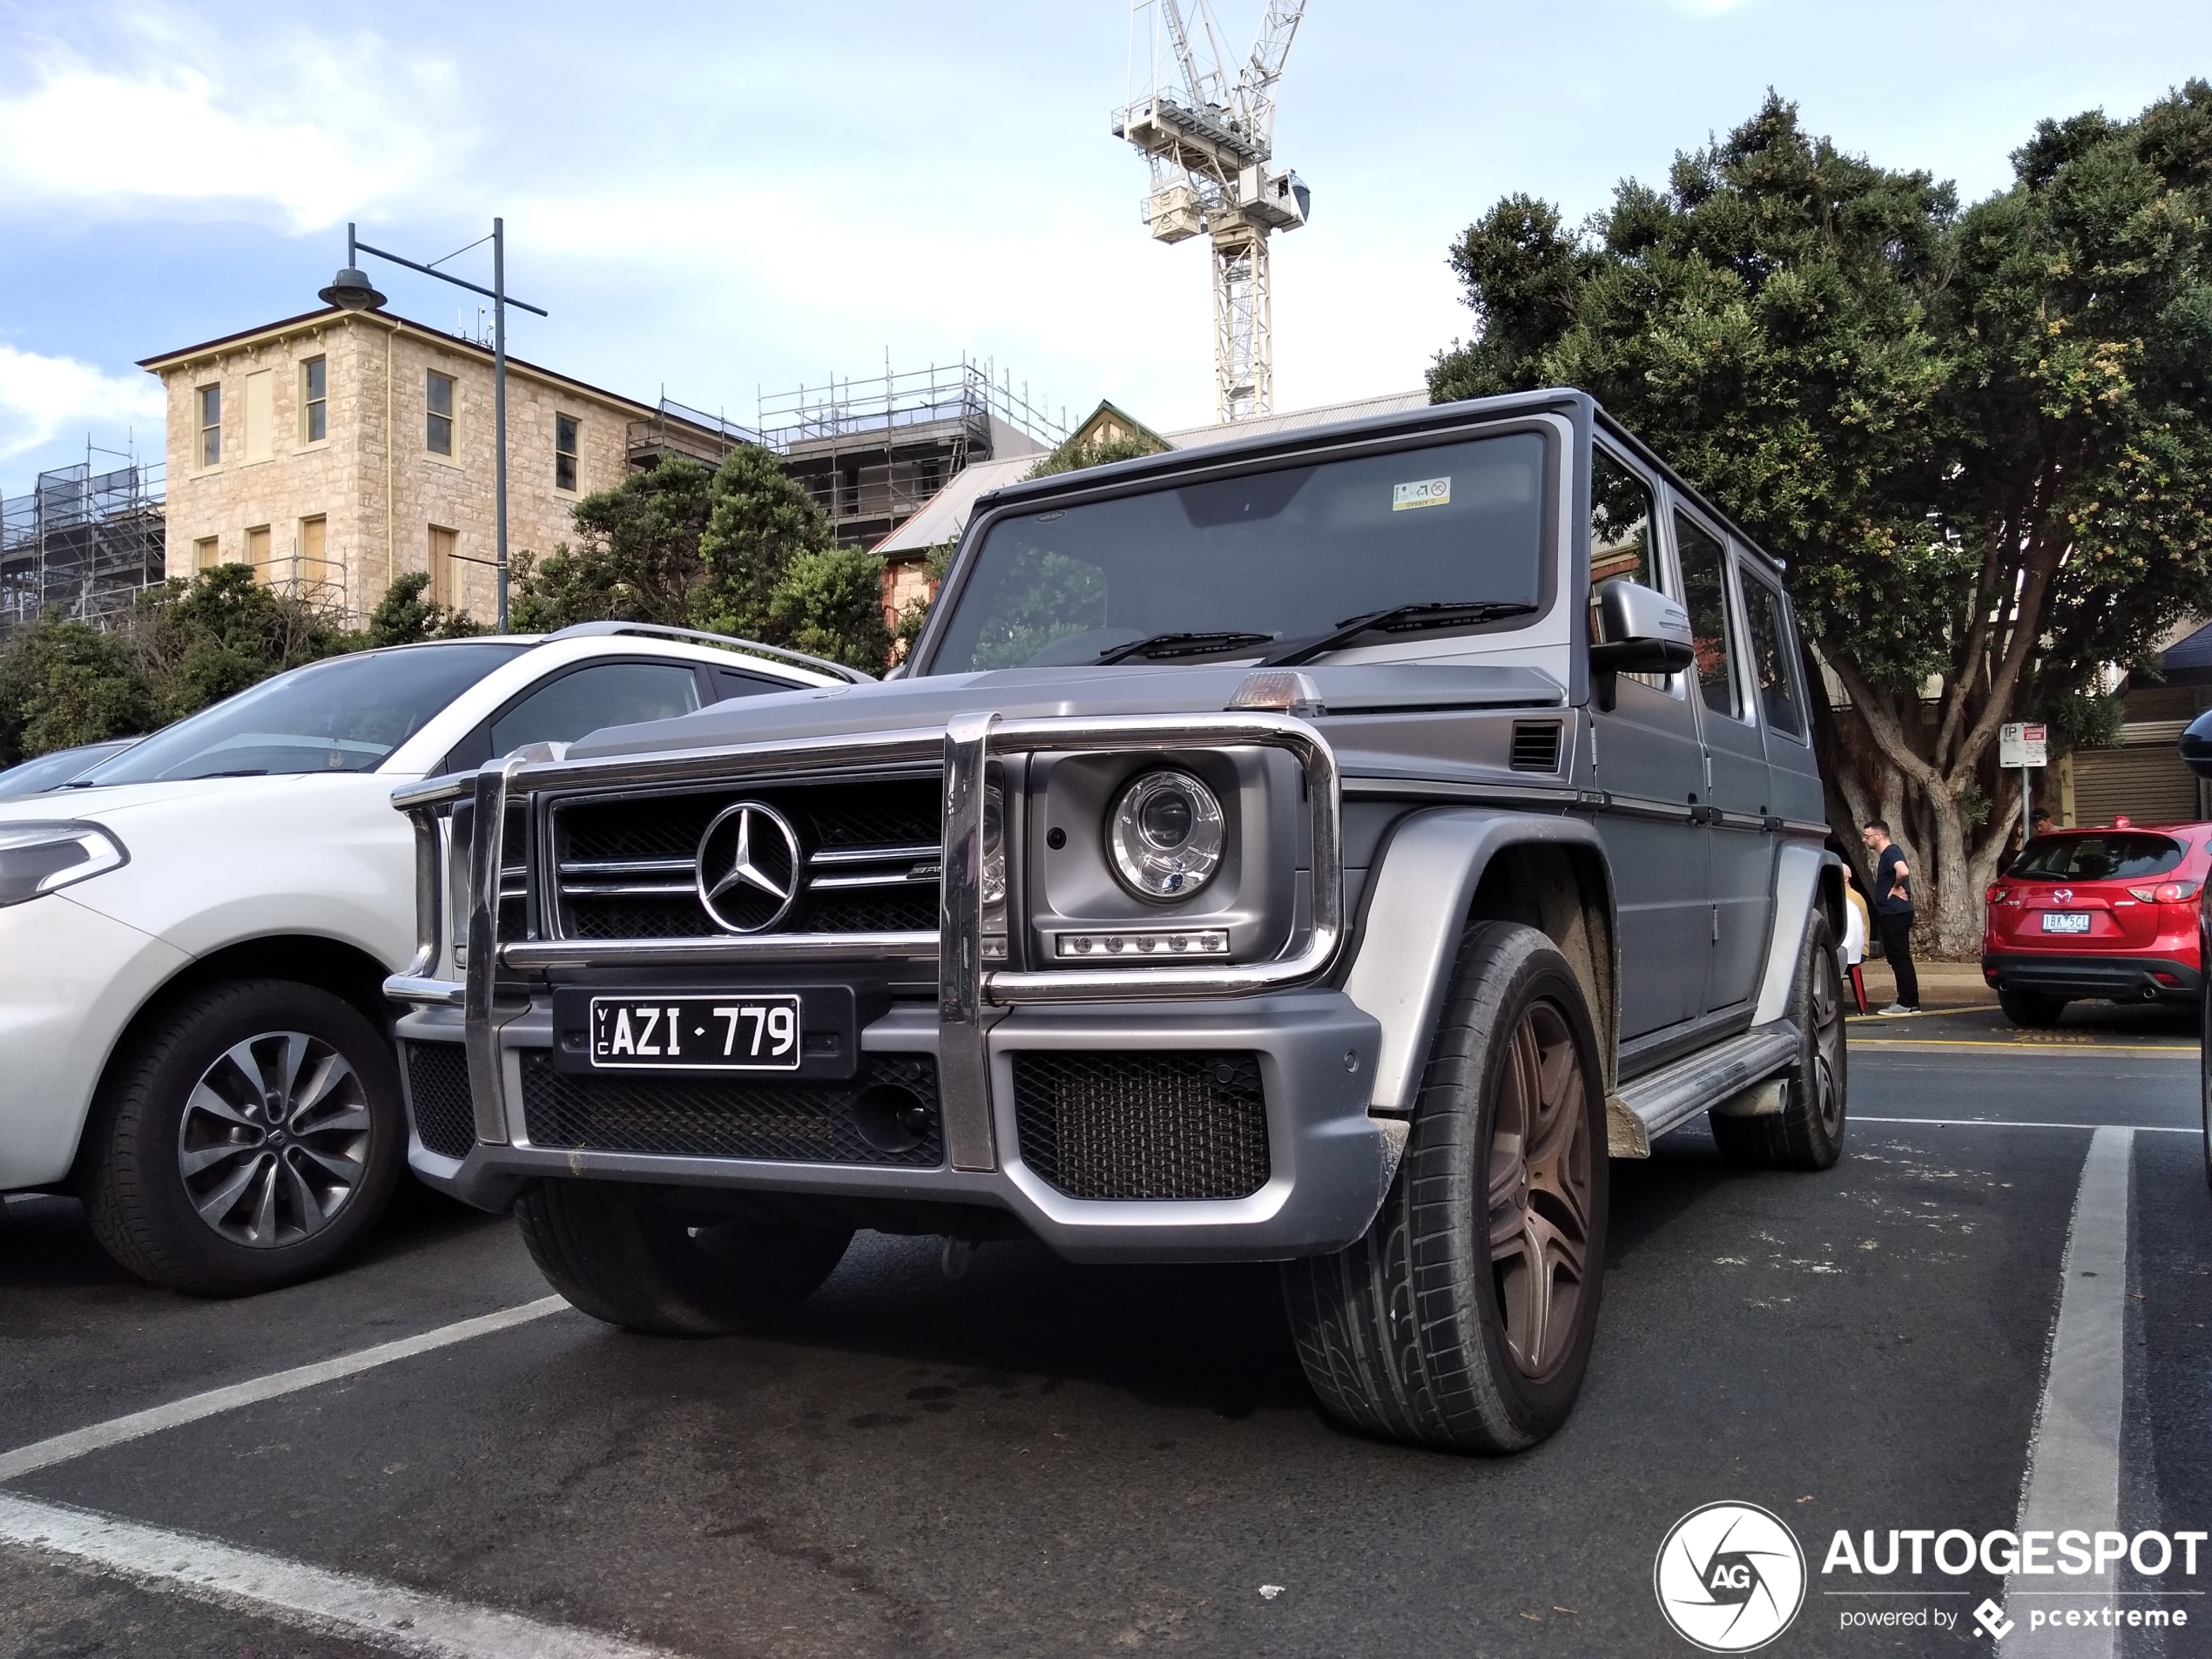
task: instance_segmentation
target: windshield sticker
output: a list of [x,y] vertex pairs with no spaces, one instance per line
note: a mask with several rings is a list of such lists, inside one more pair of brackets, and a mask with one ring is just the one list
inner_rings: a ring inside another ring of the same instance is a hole
[[1424,481],[1399,483],[1393,485],[1393,511],[1399,511],[1447,504],[1450,499],[1451,480],[1448,475]]

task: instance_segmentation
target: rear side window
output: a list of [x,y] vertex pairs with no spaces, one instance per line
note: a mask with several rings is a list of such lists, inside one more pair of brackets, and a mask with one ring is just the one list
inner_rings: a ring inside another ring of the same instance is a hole
[[2114,832],[2047,836],[2029,840],[2007,873],[2012,878],[2038,878],[2054,880],[2090,880],[2142,878],[2164,874],[2177,867],[2184,856],[2183,846],[2170,837],[2135,832]]
[[713,671],[715,694],[718,700],[780,692],[799,688],[790,683],[768,679],[739,671],[718,668]]
[[1746,719],[1733,666],[1735,642],[1727,599],[1725,550],[1720,540],[1679,510],[1674,517],[1678,556],[1696,656],[1693,670],[1707,709],[1737,720]]
[[503,756],[534,742],[573,742],[600,728],[663,719],[691,712],[700,706],[697,678],[688,664],[610,663],[584,667],[544,685],[502,714],[491,726],[490,748],[493,756]]
[[1801,739],[1805,736],[1804,708],[1797,691],[1781,597],[1764,583],[1747,576],[1743,584],[1750,639],[1750,664],[1764,719],[1770,727]]

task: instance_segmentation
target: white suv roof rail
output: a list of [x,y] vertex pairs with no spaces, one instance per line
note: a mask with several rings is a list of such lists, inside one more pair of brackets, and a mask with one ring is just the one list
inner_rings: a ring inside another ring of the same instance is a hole
[[664,624],[617,620],[601,620],[568,625],[545,637],[550,640],[592,637],[633,635],[699,641],[738,649],[805,666],[854,684],[872,683],[876,677],[857,669],[814,656],[739,637]]

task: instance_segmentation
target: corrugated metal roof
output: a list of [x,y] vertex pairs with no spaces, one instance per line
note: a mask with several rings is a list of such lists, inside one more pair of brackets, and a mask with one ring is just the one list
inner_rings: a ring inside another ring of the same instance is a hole
[[[876,545],[875,551],[887,556],[913,552],[958,539],[978,498],[989,491],[1022,480],[1036,462],[1033,454],[997,458],[969,466],[954,478],[897,529]],[[1230,424],[1216,423],[1161,434],[1172,449],[1187,449],[1367,416],[1399,413],[1425,407],[1431,401],[1426,390],[1413,390],[1304,409]]]

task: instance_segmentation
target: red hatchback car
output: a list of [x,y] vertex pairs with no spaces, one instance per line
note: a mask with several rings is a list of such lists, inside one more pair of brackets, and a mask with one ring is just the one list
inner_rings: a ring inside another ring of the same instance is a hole
[[2212,869],[2212,823],[2064,830],[2032,839],[1986,895],[1983,968],[2007,1016],[2018,1025],[2048,1026],[2069,1000],[2166,1001],[2194,1006],[2202,984],[2197,897]]

